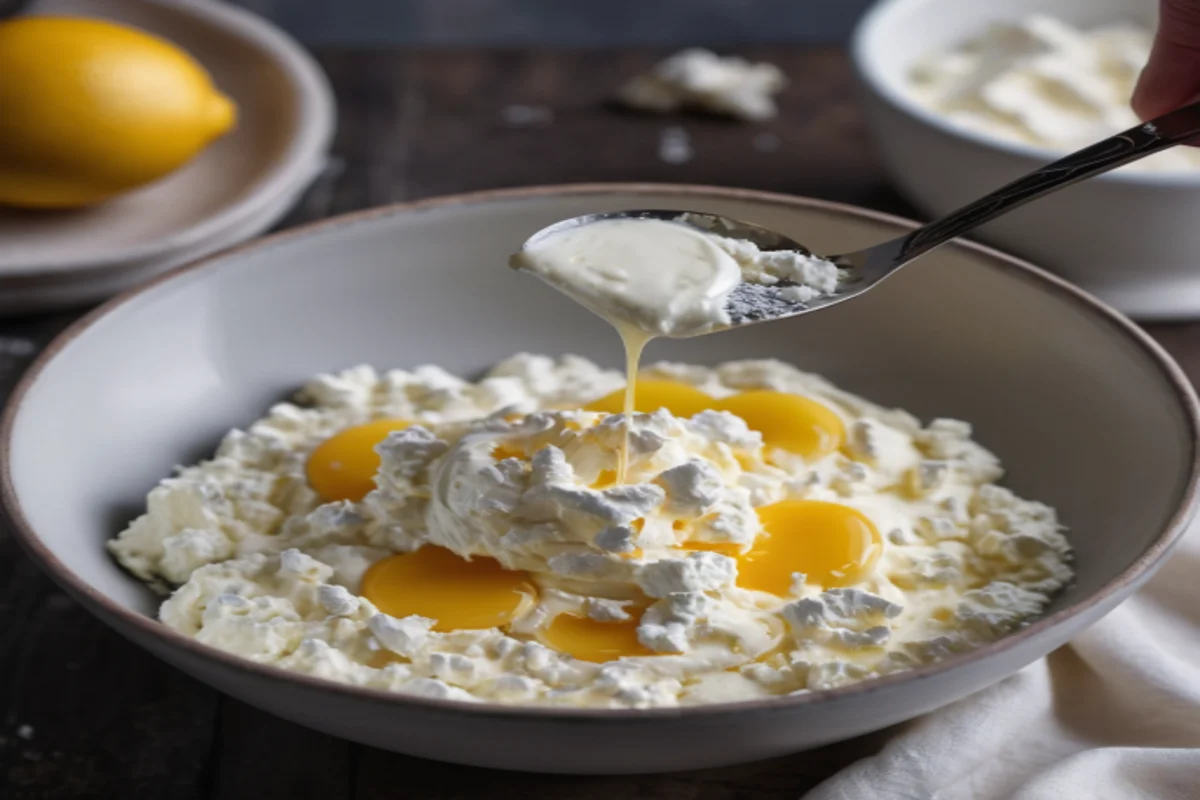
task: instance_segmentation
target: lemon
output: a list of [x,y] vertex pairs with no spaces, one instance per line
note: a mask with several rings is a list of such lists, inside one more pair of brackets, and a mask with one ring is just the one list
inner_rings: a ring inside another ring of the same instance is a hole
[[100,20],[60,17],[26,17],[0,23],[0,173],[0,204],[32,208],[67,208],[91,205],[156,180],[183,165],[234,126],[237,112],[232,100],[218,92],[205,69],[183,50],[143,32]]

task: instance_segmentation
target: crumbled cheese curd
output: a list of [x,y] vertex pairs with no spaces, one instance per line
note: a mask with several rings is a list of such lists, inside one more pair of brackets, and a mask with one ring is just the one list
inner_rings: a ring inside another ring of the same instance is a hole
[[[883,409],[777,361],[735,361],[713,368],[665,363],[646,368],[643,379],[686,384],[716,400],[760,389],[799,395],[831,409],[846,428],[842,447],[814,456],[788,451],[729,411],[710,409],[680,417],[665,408],[632,416],[627,482],[613,483],[626,420],[587,407],[624,384],[621,376],[579,358],[519,355],[501,363],[479,382],[467,382],[435,367],[379,373],[365,366],[318,378],[245,431],[230,431],[213,459],[181,470],[151,491],[146,512],[109,545],[124,567],[168,595],[159,612],[163,623],[199,641],[258,662],[355,685],[462,701],[590,707],[652,707],[730,701],[824,689],[928,663],[998,638],[1039,612],[1070,576],[1069,548],[1051,509],[995,485],[1002,473],[995,457],[971,440],[967,424],[943,419],[924,427],[906,412]],[[433,617],[384,614],[388,593],[366,598],[363,575],[380,563],[423,548],[442,548],[474,564],[499,562],[493,579],[516,575],[530,587],[504,625],[443,631]],[[834,504],[867,518],[881,536],[862,572],[827,584],[796,571],[781,593],[757,589],[746,560],[764,540],[759,511],[788,500]],[[344,428],[383,419],[408,421],[379,443],[375,488],[360,499],[326,502],[310,487],[305,471],[313,450]],[[612,631],[613,652],[593,641],[596,631]]]
[[[1070,152],[1141,123],[1129,105],[1139,73],[1148,60],[1153,37],[1151,29],[1130,22],[1080,30],[1047,14],[1032,14],[1018,21],[992,24],[978,36],[953,49],[929,53],[915,64],[909,75],[909,88],[916,101],[964,128],[1001,139]],[[1146,171],[1184,171],[1200,168],[1200,151],[1186,147],[1169,149],[1121,168]]]
[[787,79],[779,68],[769,63],[752,63],[737,57],[722,57],[702,48],[690,48],[679,52],[656,65],[650,72],[632,78],[620,89],[618,97],[625,105],[641,110],[664,113],[687,108],[696,109],[753,122],[769,120],[778,115],[774,96],[786,87]]

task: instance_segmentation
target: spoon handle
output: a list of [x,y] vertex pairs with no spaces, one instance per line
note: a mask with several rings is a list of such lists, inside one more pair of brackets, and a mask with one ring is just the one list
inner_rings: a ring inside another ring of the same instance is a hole
[[920,228],[901,240],[899,251],[892,256],[893,267],[898,266],[1012,209],[1071,184],[1114,169],[1190,139],[1200,133],[1200,101],[1182,107],[1068,155],[1004,186],[942,218]]

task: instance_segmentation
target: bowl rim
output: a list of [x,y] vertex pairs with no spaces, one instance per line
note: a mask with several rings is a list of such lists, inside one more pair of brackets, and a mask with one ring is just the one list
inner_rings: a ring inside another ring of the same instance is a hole
[[[867,40],[887,33],[887,15],[900,6],[929,2],[933,0],[877,0],[862,16],[853,29],[848,48],[853,66],[861,84],[894,109],[946,136],[971,143],[989,150],[1017,157],[1028,162],[1030,171],[1049,164],[1068,155],[1068,151],[1011,141],[961,126],[918,103],[903,91],[894,91],[883,77]],[[1096,176],[1093,180],[1141,186],[1190,188],[1200,186],[1200,170],[1172,172],[1125,171],[1119,169]],[[981,27],[989,20],[981,18]]]
[[[224,233],[244,217],[258,212],[302,181],[306,184],[318,175],[324,163],[336,130],[336,106],[332,89],[327,77],[313,56],[286,33],[265,19],[229,3],[181,3],[170,0],[138,0],[156,6],[170,13],[205,21],[227,38],[239,39],[265,54],[280,67],[289,84],[296,103],[296,116],[290,140],[266,171],[248,185],[243,195],[197,222],[159,239],[121,250],[100,258],[84,256],[35,260],[26,265],[0,270],[0,280],[72,273],[87,274],[97,270],[119,268],[129,263],[164,257]],[[99,5],[93,15],[103,20],[104,5]],[[155,30],[146,30],[150,35],[161,36]]]
[[885,213],[835,202],[757,190],[698,185],[645,183],[580,183],[477,191],[393,204],[339,215],[279,232],[174,269],[117,296],[72,323],[45,346],[17,382],[0,418],[0,514],[30,558],[73,598],[120,633],[129,635],[109,617],[213,667],[251,673],[253,677],[293,683],[294,688],[332,693],[348,700],[409,706],[426,711],[471,717],[522,719],[531,718],[612,723],[638,719],[704,718],[732,714],[773,713],[824,701],[873,694],[909,681],[925,679],[1009,650],[1122,592],[1163,561],[1185,532],[1200,503],[1200,402],[1185,374],[1164,349],[1128,319],[1074,285],[1014,257],[975,242],[959,240],[946,246],[962,248],[1014,276],[1037,284],[1110,323],[1161,370],[1186,415],[1191,451],[1187,480],[1178,507],[1146,551],[1099,591],[1051,614],[1040,617],[1011,634],[945,660],[831,689],[745,701],[642,709],[606,709],[508,705],[424,697],[351,685],[262,664],[202,643],[108,597],[62,563],[24,515],[12,478],[12,437],[25,398],[43,370],[67,346],[103,318],[157,287],[190,274],[221,267],[225,262],[342,227],[442,209],[546,198],[603,195],[673,194],[685,198],[742,200],[786,208],[810,210],[913,229],[920,223]]

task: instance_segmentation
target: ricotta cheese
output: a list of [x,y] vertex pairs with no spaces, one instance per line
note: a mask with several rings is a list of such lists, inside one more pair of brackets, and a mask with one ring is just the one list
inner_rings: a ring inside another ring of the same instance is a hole
[[[1066,153],[1140,124],[1129,103],[1138,75],[1148,59],[1153,37],[1151,29],[1127,22],[1082,31],[1046,14],[1033,14],[1016,22],[991,24],[982,34],[951,50],[930,53],[916,63],[909,76],[909,87],[914,100],[962,127],[995,138],[1042,147]],[[1181,171],[1200,168],[1200,152],[1190,147],[1172,148],[1121,168],[1126,170]]]
[[[146,510],[109,547],[132,573],[168,594],[160,609],[161,622],[206,644],[267,664],[354,685],[473,702],[599,707],[650,707],[727,701],[822,689],[935,661],[1002,636],[1039,612],[1070,576],[1069,548],[1051,509],[995,485],[1002,473],[996,458],[973,441],[965,423],[942,420],[923,426],[906,412],[883,409],[778,361],[734,361],[714,368],[665,363],[647,368],[644,378],[685,382],[717,398],[755,388],[811,397],[839,414],[849,432],[845,448],[811,460],[765,445],[761,434],[727,411],[706,410],[684,419],[665,410],[633,415],[628,482],[611,485],[625,426],[623,418],[579,409],[623,385],[621,376],[579,358],[517,355],[472,383],[433,367],[379,373],[365,366],[318,378],[244,431],[230,431],[212,459],[181,470],[151,491]],[[360,590],[364,571],[387,557],[427,546],[444,547],[463,557],[491,557],[510,569],[526,569],[537,590],[536,601],[506,628],[438,631],[432,618],[383,614]],[[763,535],[756,510],[782,500],[838,502],[866,515],[884,536],[875,568],[850,587],[824,588],[795,573],[787,597],[739,587],[737,555]],[[402,418],[415,423],[382,441],[375,489],[359,501],[322,502],[305,481],[306,457],[319,443],[344,427],[379,418]],[[596,664],[544,645],[546,624],[565,612],[604,622],[637,620],[636,638],[646,654]]]
[[661,113],[691,108],[750,121],[763,121],[776,117],[777,111],[774,96],[787,86],[787,80],[779,67],[766,63],[752,63],[737,57],[721,57],[705,49],[691,48],[679,52],[656,65],[650,72],[633,78],[620,89],[618,97],[626,105],[637,109]]

